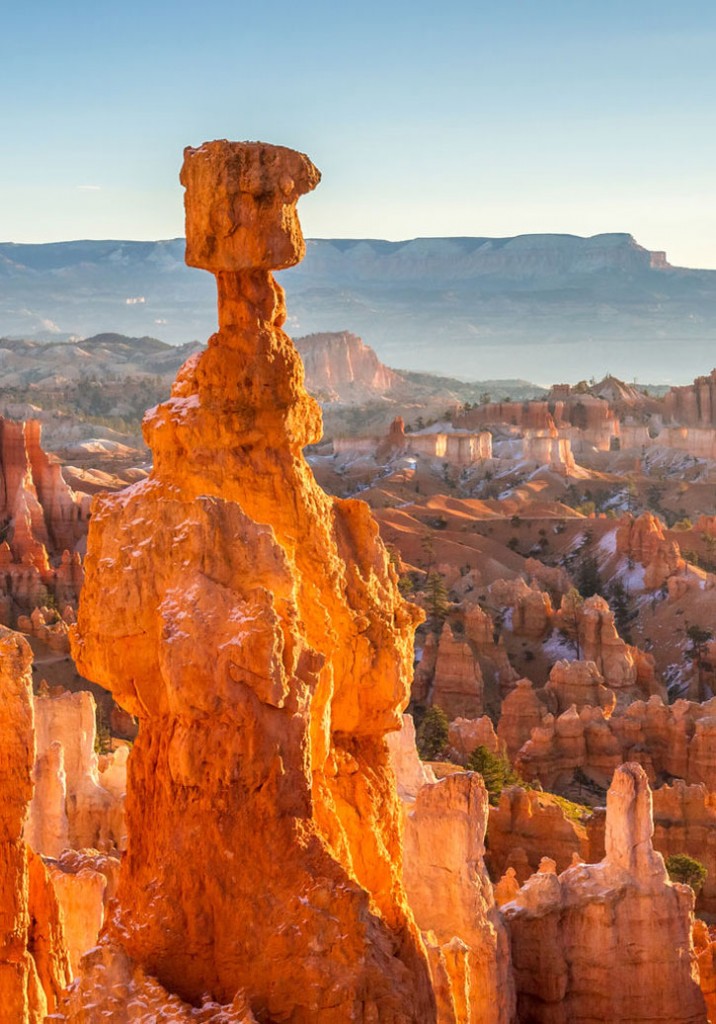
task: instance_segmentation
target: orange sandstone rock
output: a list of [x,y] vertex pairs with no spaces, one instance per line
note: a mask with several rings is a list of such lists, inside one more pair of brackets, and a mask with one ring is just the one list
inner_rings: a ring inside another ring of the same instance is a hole
[[684,570],[685,564],[676,541],[667,538],[662,523],[652,513],[645,512],[636,519],[627,514],[621,521],[616,535],[618,552],[642,564],[645,568],[644,586],[648,590],[658,589],[671,576]]
[[716,937],[709,928],[704,921],[698,919],[694,922],[693,939],[698,962],[700,987],[707,1007],[708,1021],[713,1022],[716,1018]]
[[570,661],[560,660],[555,663],[550,672],[550,676],[543,692],[546,705],[553,714],[561,714],[573,705],[579,712],[584,706],[602,707],[610,715],[616,704],[616,697],[613,691],[604,684],[604,679],[593,661]]
[[[123,972],[152,974],[166,991],[197,1005],[206,992],[221,1008],[245,991],[246,1015],[298,1024],[341,1024],[355,1019],[428,1024],[436,1015],[428,964],[401,882],[400,812],[385,742],[407,700],[416,612],[404,603],[369,509],[362,502],[331,499],[318,488],[301,452],[321,435],[320,409],[304,390],[301,360],[281,327],[285,318],[283,293],[268,271],[298,262],[304,249],[294,205],[299,195],[316,186],[320,176],[306,156],[276,146],[221,141],[186,150],[181,179],[187,190],[187,260],[218,275],[220,331],[180,370],[169,400],[146,415],[145,436],[155,455],[152,475],[121,493],[95,497],[74,651],[81,672],[111,689],[119,704],[139,718],[139,734],[129,761],[127,808],[129,844],[120,872],[118,910],[109,923],[101,958],[128,957]],[[68,1020],[81,1020],[81,1002],[98,997],[90,977],[67,1008]]]
[[96,731],[95,700],[87,690],[74,693],[66,692],[54,697],[39,695],[34,700],[37,743],[37,761],[34,774],[35,786],[26,835],[33,849],[38,853],[57,858],[65,849],[96,848],[123,850],[127,844],[124,816],[124,797],[126,773],[126,754],[120,754],[112,778],[112,788],[105,787],[100,779],[97,754],[94,749]]
[[449,723],[448,734],[448,743],[451,750],[450,758],[465,765],[470,755],[478,746],[482,746],[492,753],[500,755],[504,753],[504,746],[498,738],[491,720],[487,715],[476,719],[457,718]]
[[509,757],[512,761],[530,737],[533,729],[543,724],[549,713],[545,704],[537,695],[530,680],[524,678],[518,680],[514,688],[503,701],[500,718],[497,729],[497,735],[506,748]]
[[409,900],[417,921],[426,936],[436,988],[443,998],[439,1002],[439,1023],[478,1021],[488,1024],[510,1024],[514,1013],[514,993],[507,936],[498,914],[489,877],[484,865],[484,839],[488,807],[487,792],[480,776],[474,773],[457,773],[420,788],[405,827],[404,876]]
[[32,771],[34,760],[34,739],[31,670],[32,655],[26,640],[6,629],[0,629],[0,698],[3,710],[3,728],[0,748],[0,1015],[7,1024],[42,1024],[47,1013],[55,1010],[58,993],[70,981],[69,964],[57,903],[42,862],[30,850],[21,836],[32,792]]
[[510,971],[510,956],[505,931],[496,912],[492,889],[484,864],[484,839],[487,820],[487,792],[478,774],[454,771],[437,782],[431,767],[418,761],[412,719],[406,715],[401,733],[390,735],[388,742],[403,810],[404,851],[403,874],[409,898],[429,953],[433,986],[437,998],[438,1024],[479,1021],[491,1024],[512,1024],[514,1009],[514,994]]
[[480,666],[470,645],[466,640],[454,634],[448,622],[444,623],[438,642],[432,686],[432,703],[442,708],[450,719],[460,716],[473,718],[481,715],[483,710],[483,695],[484,683]]
[[[575,853],[585,859],[589,854],[589,841],[587,829],[583,823],[567,818],[563,808],[551,794],[525,790],[521,787],[515,786],[503,789],[498,806],[489,808],[487,863],[493,878],[500,878],[518,858],[513,854],[516,849],[525,852],[531,872],[537,871],[543,857],[551,857],[560,872],[570,866]],[[526,881],[527,874],[523,874],[519,881]]]
[[699,987],[696,955],[692,941],[693,893],[688,887],[669,883],[662,857],[654,851],[651,839],[653,828],[650,790],[642,767],[627,763],[616,771],[607,799],[606,857],[599,865],[574,865],[559,876],[548,872],[535,874],[502,910],[510,923],[520,1019],[538,1024],[559,1024],[570,1021],[652,1024],[667,1020],[672,1024],[706,1024],[706,1007]]
[[[345,331],[338,333],[311,334],[295,341],[304,365],[306,376],[306,386],[310,392],[332,400],[372,398],[395,387],[400,381],[399,376],[380,362],[375,352],[360,337]],[[405,443],[404,422],[399,416],[391,425],[389,440],[400,442],[401,448]],[[395,444],[390,444],[389,452],[395,451]]]

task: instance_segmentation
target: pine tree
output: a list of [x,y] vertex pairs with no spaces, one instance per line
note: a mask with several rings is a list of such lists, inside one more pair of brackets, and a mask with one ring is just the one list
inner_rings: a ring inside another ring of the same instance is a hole
[[416,744],[419,756],[423,760],[435,760],[440,756],[447,744],[448,736],[448,719],[446,714],[439,706],[435,705],[427,710],[416,731]]
[[426,581],[426,607],[430,617],[432,627],[436,632],[440,629],[449,609],[449,603],[447,591],[442,576],[436,571],[431,571],[428,575]]
[[524,785],[523,781],[505,757],[491,753],[485,746],[480,745],[473,751],[468,760],[467,765],[468,769],[479,773],[482,777],[489,795],[489,803],[495,807],[499,802],[500,794],[505,787],[511,785]]

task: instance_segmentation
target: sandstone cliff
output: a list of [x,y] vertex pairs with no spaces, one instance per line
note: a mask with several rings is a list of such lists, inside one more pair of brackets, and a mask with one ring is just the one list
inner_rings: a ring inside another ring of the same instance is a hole
[[309,335],[295,340],[295,344],[304,364],[307,390],[325,400],[341,402],[353,402],[377,397],[403,382],[402,378],[380,362],[375,352],[358,337],[347,331],[337,333],[325,333]]
[[75,548],[86,533],[90,499],[72,491],[63,479],[60,464],[53,460],[41,449],[41,423],[32,420],[16,422],[0,417],[0,623],[15,626],[19,615],[30,613],[51,595],[57,607],[64,608],[67,603],[76,604],[82,580],[82,569]]

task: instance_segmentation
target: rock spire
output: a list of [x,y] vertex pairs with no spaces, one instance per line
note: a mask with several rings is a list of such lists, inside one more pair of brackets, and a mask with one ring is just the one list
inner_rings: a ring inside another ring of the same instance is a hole
[[[404,603],[367,505],[327,497],[316,484],[301,449],[321,436],[320,408],[305,392],[300,359],[284,331],[284,295],[270,272],[297,263],[304,250],[295,202],[318,184],[320,174],[305,155],[262,143],[213,142],[187,149],[180,179],[186,190],[187,262],[217,275],[220,329],[180,371],[168,401],[147,413],[143,430],[155,458],[150,478],[119,493],[95,498],[74,651],[81,672],[110,689],[119,703],[139,719],[139,735],[129,762],[127,813],[129,843],[120,874],[117,912],[105,935],[101,962],[114,959],[124,987],[152,975],[170,995],[197,1006],[207,995],[225,1006],[243,1008],[229,1019],[324,1024],[354,1021],[430,1024],[436,1013],[426,957],[401,882],[400,813],[384,737],[399,726],[410,680],[416,611]],[[66,1020],[86,1021],[81,1005],[96,999],[97,957],[65,1007]]]

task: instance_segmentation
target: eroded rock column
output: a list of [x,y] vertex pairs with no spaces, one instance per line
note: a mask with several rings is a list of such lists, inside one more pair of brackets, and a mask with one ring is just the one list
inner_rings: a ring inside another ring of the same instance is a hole
[[20,635],[0,626],[0,705],[2,709],[2,732],[0,738],[0,1021],[10,1024],[42,1024],[47,1013],[54,1011],[59,990],[70,981],[69,962],[64,943],[59,909],[42,861],[33,855],[22,836],[33,788],[32,777],[35,751],[31,673],[32,654],[28,644]]
[[533,875],[502,910],[509,923],[518,1000],[518,1019],[536,1024],[602,1024],[610,1020],[622,1024],[706,1024],[706,1008],[699,986],[697,961],[691,935],[694,897],[691,888],[669,882],[662,857],[652,846],[653,822],[651,794],[643,767],[630,762],[617,768],[607,797],[606,858],[597,865],[576,864],[557,877],[553,867]]
[[301,452],[321,435],[320,411],[304,389],[301,362],[283,327],[284,296],[270,272],[296,263],[305,251],[294,205],[320,178],[307,156],[277,146],[220,141],[186,150],[181,179],[186,189],[187,262],[217,274],[220,330],[180,371],[168,401],[147,414],[144,433],[155,457],[150,479],[94,502],[74,653],[81,673],[111,689],[117,701],[140,720],[139,735],[129,762],[127,817],[129,841],[118,888],[119,909],[104,940],[103,963],[116,951],[182,999],[197,1005],[205,993],[226,1005],[242,990],[257,1021],[328,1024],[352,1021],[430,1024],[436,1017],[427,960],[401,885],[400,814],[385,746],[385,733],[398,728],[411,676],[414,611],[404,603],[366,504],[329,498],[318,488]]

